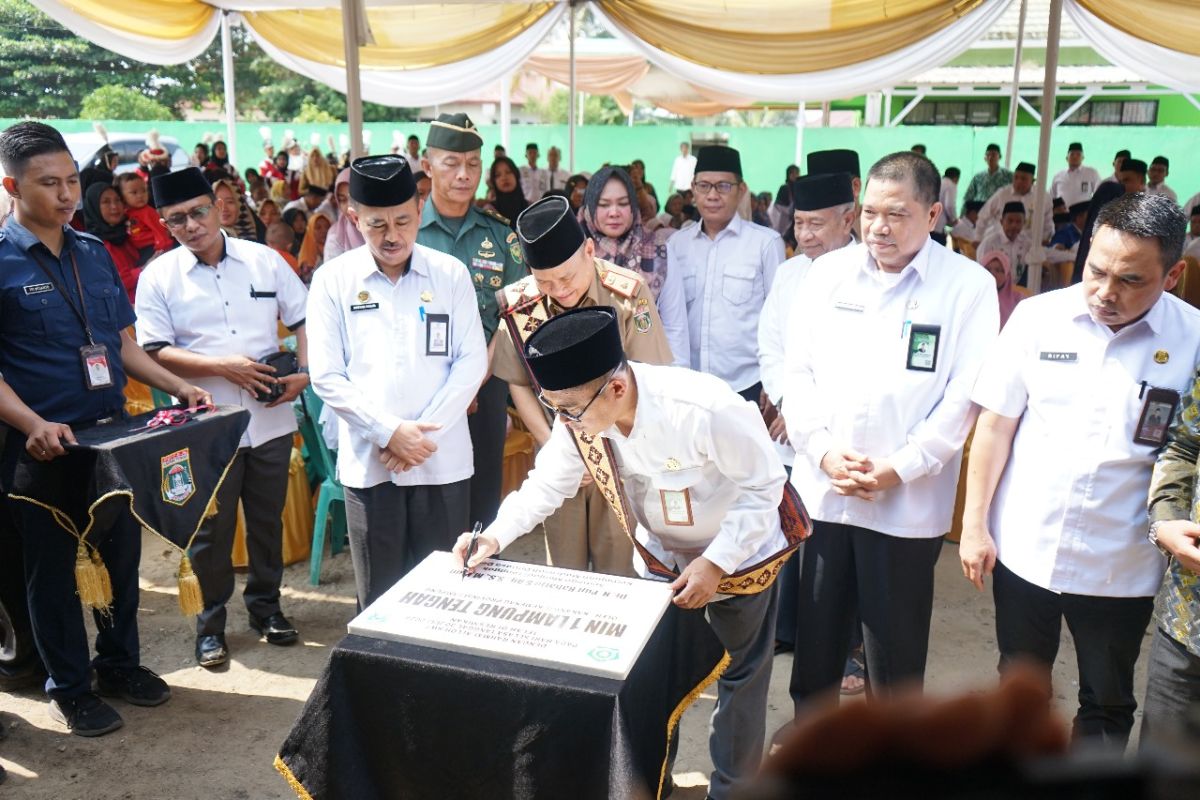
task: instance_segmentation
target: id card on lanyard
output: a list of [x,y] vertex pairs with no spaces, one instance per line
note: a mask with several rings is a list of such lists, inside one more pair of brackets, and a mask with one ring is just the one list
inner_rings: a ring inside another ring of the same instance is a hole
[[78,308],[71,296],[59,282],[53,273],[31,249],[30,253],[82,325],[87,343],[79,348],[79,353],[85,388],[90,391],[111,388],[114,384],[107,346],[96,342],[93,337],[77,261],[74,251],[70,253],[71,262],[80,304]]

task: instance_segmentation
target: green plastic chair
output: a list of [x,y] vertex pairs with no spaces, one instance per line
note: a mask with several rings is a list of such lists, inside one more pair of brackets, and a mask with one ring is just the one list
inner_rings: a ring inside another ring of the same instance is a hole
[[319,585],[321,564],[323,559],[326,530],[330,530],[330,546],[331,556],[344,550],[346,539],[346,521],[344,489],[336,478],[336,457],[323,438],[319,421],[323,403],[310,387],[305,389],[301,397],[304,413],[299,416],[299,428],[319,482],[310,560],[310,584]]

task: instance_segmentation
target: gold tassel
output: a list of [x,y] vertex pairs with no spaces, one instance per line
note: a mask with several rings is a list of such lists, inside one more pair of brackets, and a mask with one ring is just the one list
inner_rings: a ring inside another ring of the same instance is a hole
[[112,584],[110,575],[98,551],[94,548],[91,552],[91,560],[96,573],[105,607],[110,607],[114,597]]
[[185,552],[181,558],[180,567],[178,577],[179,605],[183,615],[192,616],[198,615],[204,608],[202,595],[199,581],[192,568],[190,560]]
[[78,594],[84,605],[97,610],[106,609],[108,604],[104,602],[102,586],[94,564],[88,555],[87,549],[82,539],[78,543],[75,570],[75,576]]
[[218,511],[217,496],[215,491],[205,511],[204,519],[211,519],[217,515]]

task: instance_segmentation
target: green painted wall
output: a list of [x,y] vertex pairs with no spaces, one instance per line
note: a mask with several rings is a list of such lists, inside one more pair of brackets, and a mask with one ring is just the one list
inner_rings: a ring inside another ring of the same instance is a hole
[[[659,126],[584,126],[577,131],[577,169],[593,171],[606,162],[625,163],[639,157],[647,163],[648,177],[665,200],[670,168],[680,143],[690,135],[728,134],[730,146],[740,149],[747,182],[754,191],[775,191],[783,181],[786,166],[795,160],[796,130],[789,127],[754,128]],[[1006,133],[1004,127],[986,128],[927,126],[903,126],[891,129],[855,128],[808,128],[804,133],[804,152],[836,147],[851,147],[859,152],[864,172],[874,160],[888,153],[922,142],[939,168],[958,165],[966,179],[983,166],[982,155],[988,142],[1004,145]],[[1171,157],[1174,168],[1167,182],[1184,198],[1200,190],[1200,161],[1193,162],[1187,156],[1198,140],[1196,127],[1062,127],[1054,131],[1050,149],[1052,174],[1065,166],[1066,146],[1073,141],[1083,142],[1088,163],[1107,176],[1114,151],[1125,147],[1146,160],[1160,154]],[[521,164],[525,142],[538,141],[543,153],[554,144],[567,151],[568,133],[565,126],[513,125],[511,155]],[[155,124],[162,135],[176,137],[188,149],[207,132],[223,131],[223,126],[209,123],[164,122]],[[256,166],[262,157],[258,123],[239,123],[237,143],[242,167]],[[369,124],[375,152],[385,151],[391,144],[393,130],[426,138],[427,124]],[[345,125],[272,125],[275,141],[281,140],[285,129],[291,129],[306,144],[312,132],[321,134],[322,141],[345,131]],[[1016,131],[1013,164],[1020,160],[1036,161],[1038,128],[1020,125]],[[145,131],[151,126],[147,122],[105,122],[109,131]],[[91,131],[90,121],[54,121],[62,132]],[[499,141],[499,129],[484,125],[485,159],[490,159],[492,145]],[[1,128],[14,120],[0,120]]]

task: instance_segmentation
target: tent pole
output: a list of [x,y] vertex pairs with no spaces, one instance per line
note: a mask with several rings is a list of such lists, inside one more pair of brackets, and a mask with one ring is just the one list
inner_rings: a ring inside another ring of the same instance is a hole
[[359,0],[341,0],[345,57],[346,91],[347,110],[350,135],[351,158],[356,159],[365,155],[363,144],[363,116],[359,59],[359,23],[358,18]]
[[1018,108],[1018,97],[1023,46],[1028,0],[1021,0],[1019,16],[1018,33],[1014,54],[1014,66],[1007,129],[1007,140],[1004,155],[1004,165],[1006,169],[1010,167]]
[[568,114],[569,142],[568,165],[568,171],[574,175],[575,169],[576,129],[577,118],[576,113],[576,57],[575,52],[576,26],[574,1],[569,1],[568,6],[569,28],[569,91]]
[[[1047,39],[1037,171],[1039,176],[1035,189],[1033,217],[1031,228],[1031,237],[1035,251],[1041,253],[1041,244],[1047,232],[1043,230],[1044,216],[1048,182],[1046,178],[1049,167],[1049,155],[1050,139],[1053,127],[1063,0],[1051,0],[1050,5]],[[1041,291],[1041,264],[1030,264],[1027,286],[1034,295]]]
[[231,12],[222,10],[221,24],[222,64],[226,122],[226,136],[225,140],[228,158],[231,164],[237,164],[236,121],[234,68],[232,51],[231,18]]
[[796,129],[795,159],[794,163],[798,165],[803,164],[803,147],[804,131],[806,124],[806,101],[800,101],[797,108]]
[[500,95],[500,111],[501,143],[507,152],[510,147],[511,115],[511,84],[514,76],[510,73],[501,78]]

